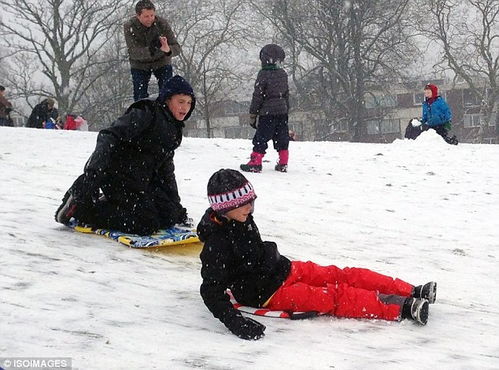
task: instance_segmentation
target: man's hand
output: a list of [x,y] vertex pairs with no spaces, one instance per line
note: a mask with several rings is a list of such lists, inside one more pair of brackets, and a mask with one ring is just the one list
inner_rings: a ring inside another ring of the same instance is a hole
[[160,36],[159,38],[161,45],[160,50],[166,53],[170,53],[171,51],[170,47],[169,47],[167,38],[163,36]]

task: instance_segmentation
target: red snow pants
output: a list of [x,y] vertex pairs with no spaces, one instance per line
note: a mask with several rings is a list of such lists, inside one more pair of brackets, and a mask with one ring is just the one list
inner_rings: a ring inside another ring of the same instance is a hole
[[[329,314],[337,317],[382,319],[395,321],[400,319],[401,309],[404,299],[412,294],[413,285],[363,268],[347,268],[341,269],[335,266],[321,266],[311,262],[292,261],[290,275],[270,299],[266,307],[272,310],[280,310],[297,312],[316,311]],[[396,298],[385,300],[397,303],[385,303],[380,300],[380,295]]]

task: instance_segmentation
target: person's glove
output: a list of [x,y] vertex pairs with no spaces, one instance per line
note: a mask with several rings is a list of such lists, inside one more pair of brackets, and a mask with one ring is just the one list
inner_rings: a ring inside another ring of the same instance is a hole
[[266,328],[264,325],[250,318],[246,318],[242,316],[236,316],[226,323],[227,328],[234,334],[238,336],[239,338],[247,340],[257,340],[264,336],[264,332]]
[[257,116],[256,114],[250,114],[249,119],[249,124],[252,128],[256,129],[258,127]]
[[5,108],[5,113],[8,114],[14,110],[10,107],[6,107],[8,108]]

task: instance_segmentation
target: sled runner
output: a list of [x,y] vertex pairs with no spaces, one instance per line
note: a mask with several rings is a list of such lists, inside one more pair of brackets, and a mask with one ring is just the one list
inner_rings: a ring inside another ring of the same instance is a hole
[[237,302],[230,290],[225,291],[229,296],[233,307],[242,312],[245,313],[258,316],[262,316],[276,318],[281,318],[295,320],[312,318],[318,316],[324,315],[325,314],[316,311],[302,312],[292,312],[288,311],[272,310],[265,308],[257,308],[243,305]]

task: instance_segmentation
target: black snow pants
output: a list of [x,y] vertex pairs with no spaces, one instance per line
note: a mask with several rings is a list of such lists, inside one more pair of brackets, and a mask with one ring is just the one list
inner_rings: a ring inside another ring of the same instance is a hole
[[[118,230],[123,232],[144,235],[149,235],[161,228],[168,228],[177,223],[181,223],[187,218],[186,209],[182,207],[178,199],[173,199],[157,184],[153,181],[146,191],[140,192],[132,191],[119,181],[115,181],[100,185],[104,195],[90,197],[77,205],[74,216],[77,220],[96,228]],[[84,175],[81,175],[69,190],[79,186],[83,181]]]
[[288,115],[267,115],[259,116],[257,129],[252,142],[254,146],[252,151],[265,154],[268,147],[267,142],[272,139],[274,148],[276,151],[287,150],[289,146],[289,138]]

